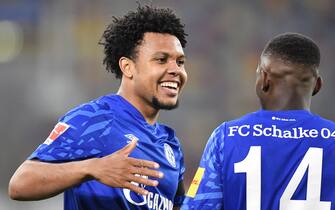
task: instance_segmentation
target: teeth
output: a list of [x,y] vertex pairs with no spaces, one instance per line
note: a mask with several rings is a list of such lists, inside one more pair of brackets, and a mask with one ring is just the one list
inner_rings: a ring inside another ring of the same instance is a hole
[[167,87],[176,89],[178,87],[178,83],[176,82],[162,82],[160,85],[163,87]]

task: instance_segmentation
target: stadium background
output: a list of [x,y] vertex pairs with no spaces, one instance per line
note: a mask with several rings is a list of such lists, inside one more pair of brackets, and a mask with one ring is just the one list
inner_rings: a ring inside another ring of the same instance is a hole
[[[36,147],[46,138],[60,116],[72,107],[104,94],[117,91],[118,82],[113,75],[106,72],[102,64],[102,48],[97,44],[106,25],[110,23],[113,15],[120,16],[129,10],[136,9],[137,3],[133,0],[45,0],[0,0],[0,98],[1,102],[0,117],[0,209],[51,210],[62,209],[62,196],[38,202],[18,202],[9,200],[7,193],[8,181],[15,170]],[[331,0],[254,0],[250,1],[234,0],[221,1],[217,0],[198,1],[192,0],[154,0],[153,5],[170,7],[176,11],[186,25],[186,30],[189,35],[186,51],[189,81],[181,99],[180,108],[171,112],[161,112],[160,121],[168,124],[175,128],[182,142],[185,154],[185,162],[187,169],[185,176],[187,187],[194,174],[203,149],[212,130],[223,121],[232,119],[251,111],[258,109],[258,103],[254,91],[255,71],[260,53],[267,40],[279,33],[290,31],[299,32],[310,36],[319,44],[322,54],[321,72],[325,82],[323,89],[314,99],[312,110],[327,118],[335,120],[334,101],[335,74],[334,70],[335,40],[335,3]],[[150,3],[148,0],[141,3]]]

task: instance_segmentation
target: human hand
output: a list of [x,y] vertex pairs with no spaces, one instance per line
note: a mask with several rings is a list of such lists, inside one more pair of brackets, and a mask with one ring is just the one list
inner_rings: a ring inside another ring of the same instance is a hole
[[121,149],[109,155],[102,158],[90,159],[90,166],[88,167],[89,173],[91,177],[103,183],[112,187],[122,188],[126,188],[131,190],[139,194],[146,195],[148,194],[148,191],[142,188],[137,185],[132,184],[131,182],[135,182],[141,184],[149,186],[156,186],[159,184],[157,180],[153,180],[142,177],[145,176],[159,178],[163,178],[163,173],[153,169],[159,169],[159,164],[155,162],[139,159],[128,157],[131,152],[133,151],[137,144],[137,140],[134,140]]

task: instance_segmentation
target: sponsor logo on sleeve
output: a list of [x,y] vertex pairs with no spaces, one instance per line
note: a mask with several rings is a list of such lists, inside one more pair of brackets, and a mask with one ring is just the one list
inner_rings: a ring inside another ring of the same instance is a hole
[[188,197],[194,198],[197,192],[201,181],[205,170],[204,168],[199,167],[190,186],[188,191],[187,194]]
[[70,126],[65,123],[59,122],[58,122],[48,137],[45,141],[44,144],[50,145],[53,141],[54,141],[70,127]]

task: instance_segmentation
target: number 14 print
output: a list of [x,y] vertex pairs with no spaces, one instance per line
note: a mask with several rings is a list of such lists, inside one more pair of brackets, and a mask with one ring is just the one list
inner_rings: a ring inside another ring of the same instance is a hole
[[[321,187],[322,165],[323,150],[320,148],[315,148],[309,148],[289,182],[280,199],[279,210],[331,210],[331,202],[320,201]],[[240,162],[234,164],[234,173],[246,173],[246,210],[261,210],[261,146],[251,146],[248,154],[245,159]],[[292,200],[292,197],[304,175],[307,169],[308,169],[307,189],[306,200]]]

